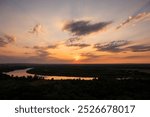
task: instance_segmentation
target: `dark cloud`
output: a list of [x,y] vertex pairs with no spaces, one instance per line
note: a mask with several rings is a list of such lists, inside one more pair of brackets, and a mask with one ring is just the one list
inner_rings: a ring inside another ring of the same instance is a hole
[[26,54],[28,55],[32,53],[27,52],[23,53]]
[[79,55],[85,59],[80,60],[82,61],[80,62],[93,62],[99,60],[101,56],[99,55],[98,55],[91,53],[82,53]]
[[6,43],[3,37],[2,39],[0,36],[0,47],[5,47],[3,46],[7,45],[7,41]]
[[72,47],[76,47],[81,49],[86,47],[90,46],[90,44],[80,43],[76,43],[72,44],[69,44],[65,46]]
[[113,41],[109,43],[105,44],[95,44],[94,47],[95,48],[99,51],[103,51],[114,52],[121,52],[125,50],[126,49],[122,47],[125,46],[129,44],[131,42],[124,40],[120,40],[118,41]]
[[10,43],[15,41],[16,39],[16,37],[12,35],[5,34],[4,37],[8,40],[6,41]]
[[150,51],[150,46],[146,44],[141,44],[131,45],[130,46],[131,42],[123,40],[118,40],[120,41],[113,41],[109,43],[105,44],[95,44],[94,47],[95,49],[96,47],[97,51],[101,51],[112,52],[124,52],[128,51],[135,52],[145,52]]
[[47,48],[50,49],[54,49],[58,47],[57,43],[56,45],[48,45]]
[[[45,47],[44,48],[39,46],[34,46],[33,49],[44,49]],[[31,47],[26,47],[29,48]]]
[[133,45],[135,46],[130,46],[125,49],[128,49],[133,52],[145,52],[150,51],[150,45]]
[[[35,46],[31,47],[25,46],[25,48],[30,49],[34,49],[35,53],[37,58],[43,57],[43,59],[46,58],[50,58],[48,57],[52,58],[51,54],[52,56],[52,53],[48,52],[48,49],[53,49],[57,48],[58,44],[54,44],[56,45],[41,46]],[[29,55],[32,53],[27,53],[29,52],[25,53],[25,54],[29,54]]]
[[36,51],[38,56],[43,57],[47,57],[51,54],[45,50],[40,49]]
[[[28,46],[24,46],[24,48],[30,49],[30,47]],[[34,48],[34,47],[33,46],[33,48]]]
[[70,32],[75,36],[80,36],[87,35],[92,33],[97,32],[103,29],[108,25],[112,23],[113,22],[105,22],[91,23],[91,21],[86,21],[83,20],[79,21],[73,21],[69,22],[66,24],[65,25],[63,29],[64,30],[66,30]]
[[78,37],[73,37],[71,38],[70,38],[64,43],[69,44],[70,44],[80,40],[82,39]]
[[44,32],[44,28],[41,24],[37,24],[28,32],[30,33],[37,34],[37,35]]
[[48,47],[43,47],[35,46],[32,48],[34,48],[36,53],[38,57],[50,57],[48,56],[52,54],[47,51]]
[[55,57],[53,57],[53,54],[44,49],[36,49],[35,53],[36,51],[36,55],[34,56],[32,56],[28,57],[32,60],[35,60],[40,63],[58,63],[65,62],[63,63],[67,62],[67,60],[63,60]]
[[15,41],[16,37],[11,35],[5,34],[4,34],[0,36],[0,47],[3,47],[10,43],[13,43]]
[[83,47],[85,46],[85,47],[89,45],[85,44],[76,43],[82,39],[83,38],[75,37],[71,37],[73,38],[68,38],[70,39],[66,40],[64,44],[67,46],[71,47],[72,46],[78,47],[76,46],[81,47],[79,46]]
[[58,47],[58,45],[50,45],[46,46],[34,46],[33,49],[54,49]]

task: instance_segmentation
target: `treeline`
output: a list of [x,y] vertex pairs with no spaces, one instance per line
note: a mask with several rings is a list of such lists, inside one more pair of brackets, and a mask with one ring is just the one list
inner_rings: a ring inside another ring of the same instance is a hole
[[102,79],[108,78],[111,79],[129,79],[149,79],[150,77],[150,71],[149,73],[147,72],[139,71],[142,69],[119,69],[117,66],[116,68],[112,66],[111,68],[104,67],[104,68],[97,66],[98,67],[81,66],[75,66],[77,67],[69,66],[63,66],[65,67],[57,66],[44,66],[42,67],[36,67],[33,69],[27,71],[28,73],[41,75],[45,75],[62,76],[67,76],[84,77],[96,77],[101,80]]
[[25,69],[30,67],[35,65],[27,64],[0,64],[0,73],[5,72],[9,72],[15,70]]
[[21,77],[11,75],[11,76],[6,74],[0,73],[0,80],[5,80],[9,79],[16,80],[44,80],[44,77],[37,75],[36,74],[32,76],[19,76]]
[[[99,79],[111,78],[114,79],[118,78],[121,79],[150,79],[150,64],[111,64],[106,64],[102,65],[96,64],[89,64],[91,65],[82,64],[78,65],[72,64],[67,65],[63,64],[52,65],[46,64],[39,65],[37,64],[0,64],[0,72],[8,72],[14,70],[30,68],[34,68],[29,70],[26,72],[33,74],[41,75],[58,76],[66,76],[85,77],[96,77]],[[149,72],[143,72],[143,70],[145,70],[149,71]]]

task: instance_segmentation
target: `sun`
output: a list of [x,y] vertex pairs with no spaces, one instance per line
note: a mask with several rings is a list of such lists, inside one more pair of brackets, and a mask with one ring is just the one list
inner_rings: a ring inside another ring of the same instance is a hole
[[79,61],[81,57],[78,55],[74,57],[75,61]]

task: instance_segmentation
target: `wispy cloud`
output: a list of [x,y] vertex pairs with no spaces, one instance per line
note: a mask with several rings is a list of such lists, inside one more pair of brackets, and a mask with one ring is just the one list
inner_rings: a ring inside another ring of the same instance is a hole
[[115,28],[118,29],[119,29],[125,26],[126,25],[132,24],[131,25],[145,20],[150,20],[150,13],[148,12],[149,13],[144,12],[142,13],[140,13],[134,16],[129,16],[129,18],[121,23],[120,25]]
[[40,49],[36,50],[38,56],[43,57],[48,57],[50,54],[48,51]]
[[[23,48],[29,49],[33,49],[36,55],[37,56],[33,56],[38,58],[43,57],[43,59],[46,58],[53,58],[52,53],[48,51],[50,50],[48,49],[55,49],[60,45],[56,44],[52,44],[54,45],[40,46],[34,46],[32,47],[26,46]],[[31,55],[33,54],[27,52],[24,54],[31,54]]]
[[109,43],[105,44],[99,44],[99,43],[94,45],[94,48],[98,50],[96,51],[103,51],[115,53],[122,52],[128,52],[126,51],[135,52],[146,52],[150,51],[150,46],[147,44],[134,44],[133,46],[133,42],[128,41],[124,40],[120,40],[118,41],[113,41]]
[[118,41],[113,41],[109,43],[105,44],[101,44],[99,43],[94,45],[94,48],[98,49],[96,50],[98,51],[102,51],[115,52],[120,52],[124,51],[123,45],[124,46],[125,46],[129,44],[129,42],[125,40],[120,40]]
[[118,29],[119,29],[125,26],[126,25],[132,25],[142,21],[149,20],[150,20],[150,0],[148,2],[144,3],[144,5],[140,8],[136,10],[133,14],[134,15],[129,16],[128,19],[127,19],[120,24],[120,25],[115,28]]
[[2,47],[6,45],[8,43],[6,42],[5,42],[4,38],[0,37],[0,47]]
[[133,52],[145,52],[150,51],[150,45],[146,44],[142,45],[135,45],[127,47],[126,49],[128,49]]
[[44,30],[44,29],[43,25],[39,24],[37,24],[28,32],[30,33],[38,35],[38,34],[46,32]]
[[71,44],[78,41],[82,39],[83,38],[75,37],[71,37],[73,38],[69,38],[65,43],[67,44]]
[[93,53],[87,52],[89,53],[81,53],[80,55],[83,59],[82,58],[81,62],[93,62],[98,60],[102,57],[99,55],[97,55]]
[[143,0],[143,4],[141,8],[137,9],[137,12],[136,10],[132,16],[134,16],[140,13],[149,11],[150,9],[150,0],[148,0],[148,1],[144,3],[144,2]]
[[33,49],[55,49],[59,46],[56,44],[54,45],[42,46],[34,46]]
[[63,28],[63,30],[67,30],[68,31],[75,36],[82,36],[87,35],[92,33],[97,32],[104,29],[105,27],[112,23],[111,21],[107,22],[101,22],[95,23],[91,23],[91,21],[79,20],[81,21],[71,21],[65,24]]
[[96,55],[92,53],[82,53],[79,55],[84,57],[91,58],[96,58],[101,56],[97,55]]
[[36,50],[35,51],[38,57],[45,57],[46,58],[50,56],[51,54],[52,53],[48,52],[48,49],[56,49],[57,47],[57,45],[50,45],[46,46],[35,46],[32,48]]
[[32,56],[27,55],[29,56],[25,55],[27,56],[12,56],[6,55],[8,56],[4,55],[0,55],[0,63],[68,63],[73,61],[69,60],[65,60],[50,56],[47,56],[46,52],[44,55],[46,56],[41,56],[41,52],[39,55],[34,55],[36,56],[32,55],[34,56],[30,55]]
[[15,36],[6,34],[4,34],[0,36],[0,47],[3,47],[10,43],[11,43],[15,42],[16,38]]
[[91,46],[90,44],[80,43],[76,43],[72,44],[69,44],[65,46],[72,47],[76,47],[80,49]]
[[122,58],[133,59],[135,59],[140,58],[138,59],[145,58],[150,58],[150,55],[144,55],[140,56],[127,56]]

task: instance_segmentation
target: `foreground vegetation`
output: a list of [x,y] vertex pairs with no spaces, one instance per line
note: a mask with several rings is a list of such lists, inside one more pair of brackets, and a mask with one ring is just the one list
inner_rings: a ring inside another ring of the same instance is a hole
[[150,80],[95,80],[91,81],[73,80],[60,81],[50,80],[50,81],[34,78],[29,78],[31,77],[25,78],[12,78],[8,76],[2,75],[1,74],[0,85],[0,99],[49,99],[99,99],[146,99],[150,99]]
[[[113,76],[112,72],[102,76],[106,78],[101,78],[97,80],[88,81],[78,80],[68,80],[64,81],[46,80],[35,75],[34,77],[18,77],[10,76],[2,74],[2,72],[7,71],[26,68],[31,66],[28,65],[24,66],[17,66],[9,65],[11,66],[0,67],[0,99],[49,99],[98,99],[96,100],[105,99],[135,99],[133,100],[140,99],[150,99],[150,76],[148,72],[145,72],[145,67],[137,68],[141,70],[135,74],[135,72],[129,73],[132,71],[138,71],[134,69],[130,70],[128,66],[126,70],[122,70],[126,68],[123,67],[117,68],[118,67],[112,69],[116,69]],[[34,66],[36,70],[41,69],[45,66]],[[124,74],[125,75],[129,77],[130,75],[130,79],[123,79]],[[114,78],[118,76],[122,79],[118,79],[120,80],[114,79]],[[124,72],[120,72],[120,76],[116,74],[117,72],[119,74],[120,69]],[[102,70],[97,68],[97,71]],[[108,71],[113,68],[109,68],[107,71]],[[104,67],[106,73],[106,68],[108,67]],[[82,67],[81,66],[80,70],[84,68]],[[88,69],[92,70],[91,69],[90,66]],[[76,73],[73,70],[72,73]],[[139,74],[144,74],[143,76]],[[50,66],[49,69],[46,70],[50,70]],[[128,71],[128,73],[124,73]],[[140,71],[144,71],[144,72],[140,72]],[[149,70],[149,65],[148,68]],[[67,67],[65,70],[66,71]],[[59,70],[58,68],[57,71]],[[74,69],[69,69],[72,70]]]

